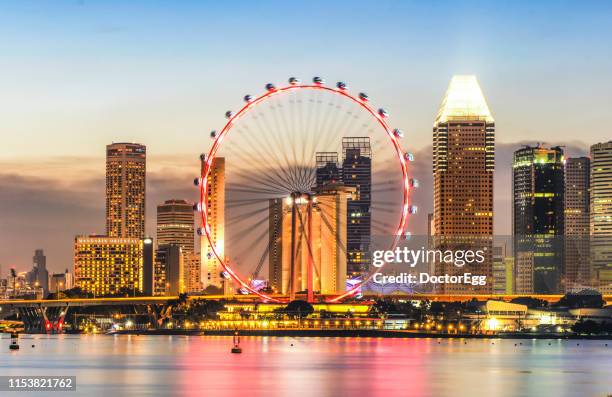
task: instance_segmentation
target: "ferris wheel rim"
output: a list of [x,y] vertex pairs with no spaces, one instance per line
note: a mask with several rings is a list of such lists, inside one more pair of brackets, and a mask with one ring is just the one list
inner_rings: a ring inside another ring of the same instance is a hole
[[[227,112],[228,120],[215,138],[213,144],[207,155],[201,172],[199,188],[200,192],[200,199],[198,204],[203,232],[208,241],[210,249],[224,271],[228,273],[232,279],[242,287],[266,301],[280,303],[284,301],[255,290],[238,275],[226,262],[225,258],[221,258],[212,237],[207,212],[208,204],[207,185],[206,181],[211,170],[213,160],[224,138],[229,132],[237,121],[255,107],[269,99],[292,91],[307,90],[319,90],[342,96],[365,109],[380,125],[390,139],[401,167],[402,175],[402,190],[403,196],[400,220],[396,229],[392,246],[394,248],[403,235],[406,228],[409,211],[409,200],[410,186],[407,162],[398,139],[393,130],[385,120],[387,113],[381,109],[377,111],[369,105],[367,95],[361,94],[355,96],[346,91],[346,85],[338,83],[338,88],[327,87],[321,83],[308,84],[294,83],[290,82],[289,85],[277,88],[270,84],[265,87],[269,90],[254,99],[248,94],[245,99],[247,103],[236,113]],[[326,300],[332,303],[353,295],[357,294],[361,288],[379,272],[381,268],[376,271],[344,293]]]

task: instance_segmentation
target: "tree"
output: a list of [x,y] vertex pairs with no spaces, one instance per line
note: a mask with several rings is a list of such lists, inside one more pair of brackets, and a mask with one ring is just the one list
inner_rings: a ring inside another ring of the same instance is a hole
[[586,290],[576,294],[569,293],[563,296],[555,305],[559,307],[578,308],[602,308],[605,304],[601,294],[596,291],[590,291]]
[[301,300],[294,300],[287,305],[284,310],[287,315],[292,315],[296,316],[300,318],[304,318],[313,313],[315,308],[309,303],[305,301]]
[[208,285],[204,290],[204,294],[209,295],[221,295],[223,294],[223,290],[219,287],[215,286],[211,284],[212,285]]
[[592,320],[588,320],[584,321],[579,319],[572,327],[572,331],[578,334],[596,334],[602,332],[602,326],[598,323]]

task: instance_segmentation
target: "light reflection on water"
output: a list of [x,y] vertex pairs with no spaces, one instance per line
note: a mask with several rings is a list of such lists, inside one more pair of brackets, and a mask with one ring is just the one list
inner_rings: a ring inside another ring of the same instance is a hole
[[289,338],[242,337],[243,354],[230,354],[231,337],[65,335],[53,336],[25,336],[20,339],[21,350],[14,352],[8,350],[9,340],[5,336],[0,342],[0,375],[52,375],[77,377],[77,392],[65,395],[87,395],[240,396],[366,396],[605,396],[612,392],[612,345],[609,341],[428,339],[338,338]]

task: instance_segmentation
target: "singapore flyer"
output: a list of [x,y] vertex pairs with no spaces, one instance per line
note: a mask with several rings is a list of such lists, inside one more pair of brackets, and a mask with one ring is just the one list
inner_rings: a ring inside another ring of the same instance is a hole
[[320,76],[307,83],[292,76],[286,85],[266,84],[264,93],[258,96],[246,94],[238,111],[226,111],[226,124],[209,133],[212,143],[210,150],[201,156],[201,176],[194,181],[199,187],[199,201],[195,206],[202,224],[197,233],[202,236],[202,264],[210,280],[245,294],[255,294],[264,301],[279,302],[297,299],[334,302],[360,294],[363,287],[380,269],[371,266],[370,247],[373,235],[391,236],[391,249],[408,234],[408,216],[417,210],[410,202],[410,190],[418,184],[410,177],[409,164],[414,156],[403,148],[404,131],[389,125],[387,109],[373,106],[366,92],[352,93],[343,81],[328,87]]

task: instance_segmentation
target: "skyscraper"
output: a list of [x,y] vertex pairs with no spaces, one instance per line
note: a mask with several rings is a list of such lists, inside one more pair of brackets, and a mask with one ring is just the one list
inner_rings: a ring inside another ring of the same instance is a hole
[[370,259],[369,252],[370,248],[372,223],[371,218],[371,209],[372,199],[371,195],[372,183],[372,157],[370,141],[370,137],[343,137],[342,142],[343,155],[342,172],[342,181],[345,187],[355,187],[355,193],[349,199],[347,213],[347,241],[346,245],[347,257],[347,272],[349,277],[358,276],[369,270]]
[[590,282],[590,265],[589,224],[590,218],[589,214],[590,208],[589,200],[590,172],[590,159],[586,157],[568,158],[565,164],[565,195],[564,199],[565,205],[564,218],[564,259],[565,263],[564,282],[566,292],[576,292],[585,288]]
[[[210,228],[210,233],[217,253],[224,259],[225,213],[225,159],[221,157],[215,157],[212,162],[211,169],[205,182],[206,184],[208,205],[206,209]],[[211,286],[219,288],[223,287],[223,279],[221,276],[222,267],[214,254],[206,236],[202,235],[200,240],[201,242],[201,265],[202,275],[201,280],[204,288]],[[204,167],[204,161],[201,166]]]
[[[563,259],[564,209],[564,160],[563,151],[560,147],[546,148],[539,146],[532,147],[527,146],[514,152],[513,165],[513,225],[514,247],[517,276],[525,279],[516,281],[516,293],[538,293],[543,294],[558,293],[562,291]],[[528,280],[530,274],[532,277],[531,286]]]
[[46,267],[46,257],[44,253],[43,249],[36,249],[34,255],[32,259],[33,263],[32,271],[28,272],[27,281],[32,285],[42,288],[44,297],[49,291],[49,275],[48,271]]
[[155,257],[154,272],[154,295],[176,296],[185,292],[185,278],[184,256],[182,252],[182,248],[177,244],[164,244],[158,246]]
[[434,224],[434,240],[439,249],[468,249],[486,250],[485,260],[480,264],[472,263],[468,269],[456,267],[452,264],[442,262],[436,264],[436,274],[451,274],[468,271],[473,274],[487,276],[487,284],[483,286],[474,286],[459,284],[444,284],[439,292],[446,293],[457,293],[468,292],[491,293],[493,289],[491,248],[493,232],[493,184],[494,162],[494,141],[495,123],[477,80],[475,76],[453,76],[442,102],[433,126]]
[[596,287],[603,293],[612,294],[612,140],[604,143],[599,143],[591,146],[590,150],[591,162],[590,185],[590,223],[591,245],[591,276]]
[[146,175],[146,146],[133,143],[114,143],[106,146],[106,232],[109,237],[135,238],[140,239],[144,238],[145,228],[145,197]]
[[178,244],[181,248],[184,254],[190,254],[194,252],[194,217],[193,206],[185,200],[174,199],[168,200],[157,206],[157,225],[156,229],[158,246],[166,244]]

